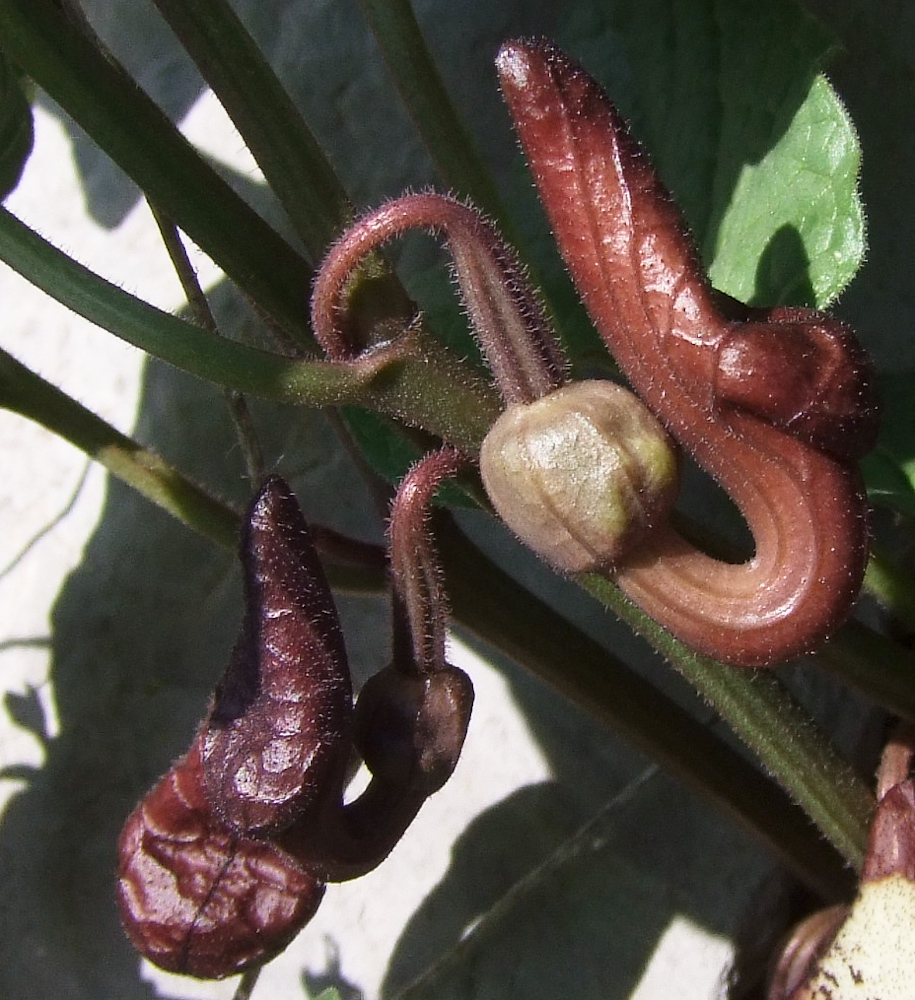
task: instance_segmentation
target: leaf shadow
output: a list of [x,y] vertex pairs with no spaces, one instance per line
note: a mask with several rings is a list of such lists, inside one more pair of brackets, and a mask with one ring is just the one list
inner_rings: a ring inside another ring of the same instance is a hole
[[[679,914],[711,934],[727,936],[736,931],[746,902],[773,866],[759,848],[673,780],[661,775],[629,796],[624,793],[648,768],[645,758],[600,724],[508,660],[465,635],[464,639],[499,668],[555,778],[522,788],[473,819],[453,846],[449,868],[409,921],[390,960],[381,996],[389,1000],[405,995],[414,1000],[475,996],[523,997],[536,1000],[571,994],[585,1000],[624,1000],[637,983],[662,935]],[[613,650],[657,681],[682,702],[696,704],[689,690],[622,626],[605,620],[596,625],[589,624]],[[538,566],[522,567],[519,574],[572,618],[593,616],[593,610],[572,595],[558,594],[567,587]],[[566,856],[567,846],[584,826],[589,828],[583,847]],[[485,923],[485,934],[473,930]]]
[[754,306],[791,305],[815,307],[816,297],[810,275],[810,260],[797,228],[792,225],[783,225],[773,234],[761,255],[757,266],[754,293],[748,305]]

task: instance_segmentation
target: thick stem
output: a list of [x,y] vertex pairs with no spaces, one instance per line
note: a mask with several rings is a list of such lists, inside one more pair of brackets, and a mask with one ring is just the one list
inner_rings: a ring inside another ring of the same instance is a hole
[[604,578],[592,574],[581,578],[581,583],[661,652],[717,712],[762,763],[765,768],[804,809],[849,864],[859,869],[863,860],[869,822],[874,803],[872,794],[846,761],[842,760],[826,737],[800,705],[794,701],[773,673],[739,671],[687,649]]

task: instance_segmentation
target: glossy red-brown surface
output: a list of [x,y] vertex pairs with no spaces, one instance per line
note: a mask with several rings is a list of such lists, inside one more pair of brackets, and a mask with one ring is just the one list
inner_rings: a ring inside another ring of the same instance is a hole
[[260,963],[282,950],[316,911],[325,887],[275,844],[235,836],[213,816],[203,790],[199,737],[190,750],[147,794],[125,823],[119,843],[118,899],[125,931],[139,952],[165,970],[206,978],[221,978]]
[[212,806],[227,826],[242,834],[260,836],[282,830],[320,803],[327,790],[340,788],[348,754],[352,692],[342,636],[331,594],[296,498],[279,476],[267,478],[250,510],[241,544],[246,594],[246,618],[226,675],[216,692],[214,706],[204,728],[203,754],[205,786]]
[[696,650],[734,664],[759,666],[777,663],[814,648],[846,618],[860,586],[867,555],[867,508],[860,478],[851,461],[873,444],[877,410],[862,354],[843,327],[820,314],[745,314],[750,325],[720,312],[678,210],[607,96],[587,73],[549,43],[518,41],[504,45],[497,62],[502,87],[562,254],[595,325],[637,393],[738,505],[752,532],[757,550],[749,562],[733,566],[708,557],[669,529],[654,533],[616,575],[621,588],[653,617]]

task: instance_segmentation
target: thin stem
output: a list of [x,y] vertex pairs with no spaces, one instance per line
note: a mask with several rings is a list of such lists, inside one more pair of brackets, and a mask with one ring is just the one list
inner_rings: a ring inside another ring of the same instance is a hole
[[318,143],[251,35],[225,0],[153,0],[228,113],[296,229],[312,261],[320,260],[329,244],[351,218],[352,210],[345,192]]
[[174,218],[177,224],[264,310],[272,315],[302,343],[309,343],[306,316],[301,303],[312,278],[309,264],[222,179],[115,60],[94,42],[90,34],[75,28],[52,0],[0,0],[4,50],[29,74],[146,193]]
[[[199,326],[216,336],[220,336],[216,321],[177,228],[166,214],[150,202],[150,208],[187,299],[190,310]],[[226,388],[223,392],[244,459],[249,479],[255,486],[263,480],[265,469],[263,453],[258,440],[249,407],[244,396],[235,390]]]
[[565,883],[564,868],[579,855],[589,856],[612,840],[620,822],[620,814],[634,803],[635,799],[658,774],[658,767],[652,766],[631,781],[590,819],[557,847],[545,860],[525,873],[506,890],[455,943],[398,994],[394,1000],[425,1000],[442,995],[442,984],[447,983],[449,976],[469,968],[487,948],[500,949],[507,934],[511,934],[518,915],[536,910],[541,902],[544,885],[553,881]]
[[70,442],[100,463],[118,478],[189,527],[220,545],[232,549],[236,547],[240,522],[239,514],[181,475],[155,454],[124,435],[56,387],[46,381],[4,351],[0,350],[0,404],[5,408],[35,421]]
[[472,454],[499,413],[498,400],[454,354],[418,332],[357,362],[335,364],[282,357],[216,336],[145,303],[97,275],[50,244],[0,206],[0,258],[34,284],[83,317],[137,347],[200,378],[264,398],[319,407],[356,403],[385,412],[452,442]]
[[233,1000],[250,1000],[262,970],[262,966],[258,966],[247,970],[241,975],[235,992],[233,996]]
[[468,197],[481,209],[498,220],[501,227],[507,227],[508,218],[491,177],[449,95],[417,22],[409,0],[362,0],[362,7],[398,89],[446,186],[460,196]]
[[829,900],[841,899],[854,889],[854,879],[838,852],[823,839],[804,811],[780,787],[762,775],[743,755],[699,722],[489,561],[461,532],[446,520],[435,533],[446,574],[454,622],[522,665],[656,761],[741,826],[765,843],[806,884]]
[[692,652],[632,603],[610,581],[591,573],[580,578],[582,585],[654,646],[693,686],[755,754],[763,766],[802,807],[849,864],[860,870],[867,842],[869,822],[874,804],[873,795],[847,762],[843,761],[804,709],[794,701],[772,672],[736,669]]
[[[110,473],[192,530],[233,552],[237,549],[241,515],[233,508],[221,502],[165,462],[156,454],[125,435],[0,349],[0,406],[34,421],[69,442],[105,467]],[[351,592],[376,595],[386,592],[385,561],[378,547],[343,539],[335,533],[315,528],[315,541],[332,586]]]
[[442,482],[457,475],[468,463],[464,455],[452,448],[443,448],[426,456],[413,466],[401,482],[392,506],[389,530],[389,543],[395,607],[395,646],[393,663],[408,664],[419,674],[431,674],[444,669],[448,611],[441,570],[430,530],[430,511],[435,492]]

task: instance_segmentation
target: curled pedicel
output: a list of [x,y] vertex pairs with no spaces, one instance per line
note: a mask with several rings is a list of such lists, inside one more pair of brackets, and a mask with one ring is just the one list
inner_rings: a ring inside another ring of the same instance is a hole
[[502,88],[565,263],[597,328],[633,388],[677,440],[735,501],[754,535],[755,555],[737,566],[711,558],[684,540],[669,524],[644,535],[642,544],[616,566],[616,579],[624,591],[650,615],[693,648],[727,662],[755,667],[777,663],[813,649],[845,619],[860,587],[867,555],[867,505],[855,461],[873,445],[878,414],[869,365],[847,328],[824,314],[798,309],[749,310],[718,295],[709,287],[679,211],[606,95],[588,74],[549,42],[514,41],[504,45],[496,61]]
[[402,196],[367,214],[350,227],[330,250],[319,271],[313,291],[311,312],[314,335],[332,360],[352,359],[354,350],[346,335],[347,292],[351,278],[372,251],[409,230],[423,230],[444,236],[453,260],[457,282],[472,328],[508,402],[530,401],[559,386],[563,382],[564,362],[545,313],[512,249],[505,243],[495,229],[475,208],[451,198],[432,192]]

